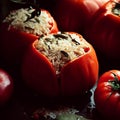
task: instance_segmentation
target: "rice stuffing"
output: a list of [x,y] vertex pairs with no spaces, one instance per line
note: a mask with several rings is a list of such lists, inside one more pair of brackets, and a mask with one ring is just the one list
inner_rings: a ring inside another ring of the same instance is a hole
[[50,34],[46,36],[42,36],[39,40],[35,45],[35,48],[38,50],[50,60],[54,67],[56,71],[57,76],[60,72],[62,67],[67,63],[79,57],[80,56],[85,54],[86,53],[85,48],[88,48],[88,46],[86,42],[82,40],[85,38],[79,37],[79,36],[75,34],[61,33],[60,32],[56,34]]
[[[7,16],[3,22],[4,23],[9,23],[9,26],[8,31],[11,26],[16,29],[21,31],[37,35],[47,34],[49,33],[51,28],[52,28],[52,24],[50,24],[54,21],[52,21],[53,19],[53,17],[49,15],[47,11],[43,10],[41,10],[40,15],[35,15],[32,19],[31,16],[32,18],[32,13],[36,10],[32,8],[23,8],[13,11],[12,10],[8,16]],[[30,17],[31,19],[29,19]]]

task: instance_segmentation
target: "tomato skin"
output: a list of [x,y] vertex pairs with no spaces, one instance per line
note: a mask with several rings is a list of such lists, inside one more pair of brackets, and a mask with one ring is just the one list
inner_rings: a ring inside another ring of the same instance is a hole
[[62,31],[72,31],[80,33],[83,33],[83,30],[85,26],[87,26],[89,21],[93,15],[102,5],[108,1],[109,0],[58,0],[56,4],[56,6],[53,15],[58,24],[59,29]]
[[98,81],[97,87],[94,94],[94,98],[96,106],[97,111],[105,118],[113,119],[118,120],[120,119],[119,113],[120,109],[120,93],[119,90],[120,92],[119,88],[118,90],[114,90],[114,85],[112,86],[110,81],[115,81],[115,78],[114,73],[117,77],[118,81],[120,81],[120,71],[118,70],[111,70],[109,71],[108,71],[104,73],[101,76]]
[[[6,22],[4,22],[1,24],[0,31],[1,38],[0,45],[0,54],[3,61],[3,64],[7,64],[5,65],[13,68],[14,65],[15,67],[20,65],[25,52],[28,45],[30,44],[38,38],[41,36],[29,33],[15,29],[14,25],[12,26],[8,25],[10,24]],[[41,11],[46,12],[49,18],[50,16],[51,20],[49,24],[53,26],[50,29],[49,33],[54,33],[58,32],[58,29],[56,21],[55,21],[49,12],[50,11],[44,10],[46,9],[41,9]]]
[[119,16],[114,14],[112,11],[115,6],[117,2],[112,1],[108,1],[110,2],[107,2],[104,6],[99,9],[93,17],[90,23],[89,28],[85,31],[89,31],[88,32],[85,36],[87,37],[85,38],[89,40],[89,41],[95,48],[96,49],[104,55],[109,58],[114,59],[120,59],[119,55],[117,54],[120,49],[119,45],[120,43],[119,38],[119,34],[120,26],[119,28],[120,20]]
[[16,29],[12,28],[8,31],[8,29],[7,31],[8,25],[4,24],[2,24],[1,30],[2,30],[0,34],[1,34],[2,38],[0,42],[1,43],[0,47],[1,46],[0,50],[1,54],[0,54],[4,64],[6,64],[6,66],[10,67],[15,65],[19,63],[21,60],[24,52],[28,44],[32,43],[34,40],[38,38],[38,36],[37,36],[23,32],[17,31]]
[[[88,50],[85,55],[81,56],[73,61],[67,63],[62,69],[60,73],[60,79],[57,78],[55,70],[53,66],[49,60],[48,59],[48,58],[41,54],[34,46],[35,42],[37,42],[37,39],[28,49],[28,50],[24,58],[22,68],[22,75],[23,79],[27,84],[30,87],[41,94],[48,96],[73,96],[78,95],[82,93],[84,93],[92,88],[96,81],[98,76],[98,71],[99,67],[97,57],[93,48],[89,43],[87,44],[89,49]],[[70,34],[76,34],[81,37],[83,37],[78,34],[73,32],[67,32]]]
[[23,62],[22,69],[22,73],[23,79],[27,85],[35,91],[36,91],[40,94],[44,96],[57,96],[59,91],[58,90],[58,85],[55,74],[55,70],[53,69],[52,65],[43,55],[39,54],[39,52],[35,49],[34,45],[36,41],[35,40],[34,44],[31,45],[28,49],[28,50],[25,55]]
[[0,69],[0,106],[5,105],[5,103],[9,101],[10,97],[12,96],[13,90],[13,80],[9,74],[5,71],[2,69]]
[[89,50],[89,52],[75,60],[69,63],[64,67],[63,68],[61,72],[61,84],[62,88],[61,89],[63,95],[66,96],[70,96],[75,94],[78,95],[84,93],[85,91],[89,91],[94,85],[95,84],[98,77],[99,66],[98,63],[97,57],[95,52],[93,48],[90,44],[88,44]]

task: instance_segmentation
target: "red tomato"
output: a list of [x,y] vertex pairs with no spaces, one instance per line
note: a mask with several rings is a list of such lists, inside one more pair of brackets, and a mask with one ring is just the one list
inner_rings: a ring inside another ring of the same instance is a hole
[[74,31],[76,32],[83,33],[83,31],[84,27],[88,25],[88,23],[94,14],[102,5],[108,1],[110,0],[58,0],[56,4],[55,10],[53,12],[54,17],[58,24],[59,29],[62,31]]
[[[1,58],[3,59],[3,63],[8,65],[11,66],[19,66],[23,57],[25,51],[28,45],[30,44],[39,37],[43,34],[55,33],[58,32],[57,24],[49,12],[49,11],[42,9],[41,8],[41,13],[39,16],[37,12],[35,15],[35,11],[31,12],[31,11],[35,9],[31,9],[28,8],[24,9],[19,9],[11,12],[3,21],[1,25],[0,33],[1,37],[0,46]],[[42,21],[42,24],[40,24],[40,21]],[[26,9],[26,13],[22,11],[25,11]],[[19,16],[24,15],[21,17]],[[21,12],[23,12],[22,15]],[[47,26],[45,26],[46,25],[47,23]],[[39,28],[36,27],[38,26]],[[45,27],[44,29],[44,25]],[[15,17],[16,16],[18,17]]]
[[119,120],[120,118],[120,114],[119,116],[120,110],[120,71],[118,70],[112,70],[105,72],[100,78],[98,82],[97,88],[96,88],[94,96],[95,100],[96,108],[101,115],[107,119],[108,118],[114,120]]
[[[98,76],[98,62],[96,54],[92,46],[85,40],[83,38],[80,34],[68,32],[63,34],[66,35],[77,35],[83,43],[85,43],[87,47],[86,50],[84,47],[85,54],[80,56],[69,62],[64,65],[61,69],[59,75],[56,74],[55,68],[52,62],[44,55],[35,48],[35,44],[39,43],[37,39],[32,45],[31,44],[27,51],[23,61],[22,72],[23,79],[27,84],[30,87],[41,94],[49,96],[57,95],[70,96],[78,95],[85,92],[86,91],[90,90],[92,88],[96,81]],[[62,39],[62,35],[65,40],[66,37],[61,34],[59,33],[57,34],[53,34],[53,36],[57,36],[61,38],[59,39]],[[68,54],[64,53],[65,56],[68,56]],[[49,40],[47,37],[46,40]],[[66,48],[67,50],[67,46],[66,44]],[[72,41],[75,42],[75,40]]]
[[0,70],[0,105],[4,105],[10,98],[13,92],[13,81],[10,75],[5,71],[1,69]]
[[89,32],[85,35],[87,40],[89,40],[90,43],[99,51],[104,55],[109,58],[116,59],[120,59],[120,56],[117,54],[120,50],[119,43],[120,45],[119,35],[120,25],[119,27],[120,22],[119,11],[120,7],[120,3],[118,2],[112,1],[108,1],[104,6],[99,9],[93,17],[90,23],[88,30],[85,30]]

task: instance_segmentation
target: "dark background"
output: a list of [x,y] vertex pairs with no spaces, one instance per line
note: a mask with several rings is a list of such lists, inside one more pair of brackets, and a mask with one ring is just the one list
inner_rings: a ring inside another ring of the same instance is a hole
[[8,0],[1,0],[0,3],[0,22],[2,22],[2,21],[7,14],[9,10],[10,9],[8,4]]

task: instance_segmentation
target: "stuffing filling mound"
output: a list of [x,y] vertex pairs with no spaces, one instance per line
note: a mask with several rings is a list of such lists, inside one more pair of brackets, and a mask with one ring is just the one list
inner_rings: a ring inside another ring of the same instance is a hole
[[40,10],[39,12],[37,11],[39,13],[36,13],[35,8],[34,10],[31,6],[31,8],[23,8],[13,11],[12,10],[8,16],[7,16],[3,22],[6,23],[10,24],[9,25],[9,26],[8,30],[11,26],[12,27],[16,29],[24,32],[31,33],[36,35],[40,35],[49,33],[51,28],[52,28],[53,17],[48,14],[49,13],[45,10]]
[[56,71],[56,74],[59,74],[62,67],[67,63],[77,58],[82,55],[86,54],[87,51],[88,53],[89,48],[87,42],[86,43],[83,37],[80,37],[76,34],[63,33],[60,32],[56,34],[50,34],[46,36],[42,36],[39,40],[35,45],[36,49],[38,50],[50,60],[54,67]]
[[66,107],[60,107],[59,109],[53,110],[44,108],[38,109],[38,110],[34,112],[32,116],[33,120],[91,120],[89,119],[88,119],[83,116],[79,114],[79,110],[72,108],[67,107],[69,108]]

